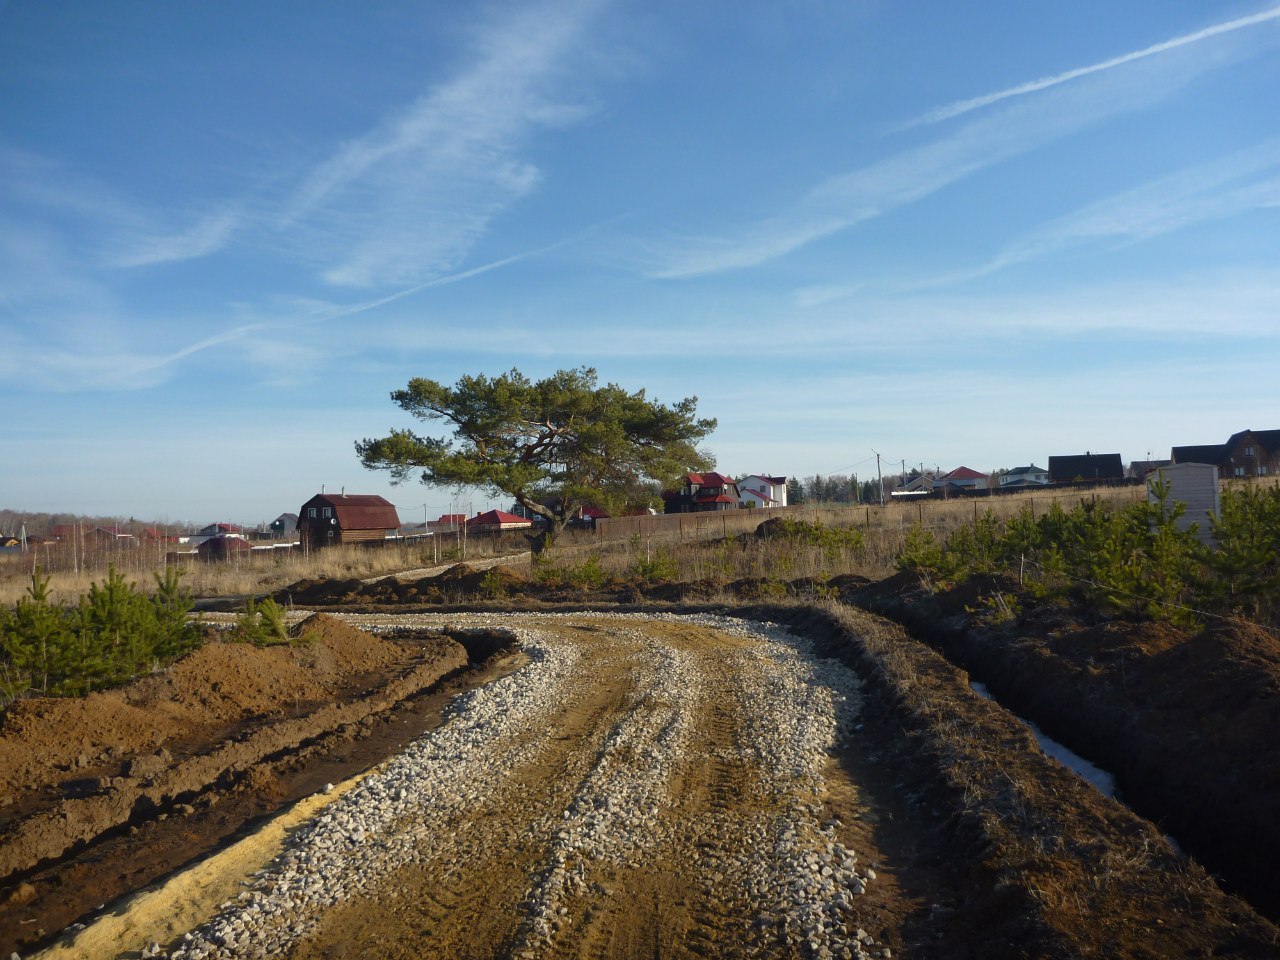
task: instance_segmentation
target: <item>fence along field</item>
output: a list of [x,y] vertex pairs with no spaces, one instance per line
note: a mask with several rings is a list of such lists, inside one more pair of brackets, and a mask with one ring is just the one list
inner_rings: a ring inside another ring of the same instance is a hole
[[[941,537],[990,509],[997,519],[1016,515],[1026,502],[1047,510],[1055,502],[1068,510],[1083,499],[1105,499],[1122,504],[1143,497],[1142,488],[1103,488],[1083,493],[1048,492],[1002,497],[887,503],[885,507],[822,503],[791,507],[615,518],[595,521],[594,530],[569,530],[560,539],[564,554],[599,548],[604,557],[652,553],[657,545],[695,544],[748,535],[770,517],[785,516],[833,527],[856,527],[864,533],[864,558],[849,557],[850,567],[827,572],[878,576],[890,571],[908,531],[917,525]],[[448,531],[430,538],[389,540],[372,550],[371,545],[349,545],[306,553],[299,549],[247,550],[218,563],[199,563],[194,554],[182,554],[183,586],[197,597],[263,593],[300,580],[321,577],[356,577],[362,579],[444,563],[527,554],[530,548],[520,530],[500,533],[463,536]],[[48,579],[51,602],[74,603],[113,567],[144,590],[152,590],[152,576],[173,562],[173,544],[158,540],[133,544],[55,543],[0,558],[0,603],[14,604],[25,592],[37,565]]]
[[[570,555],[597,549],[603,557],[650,555],[659,545],[678,555],[676,547],[748,535],[769,517],[786,516],[837,528],[856,527],[864,533],[864,554],[848,558],[849,568],[826,571],[876,576],[888,574],[909,530],[917,525],[941,538],[990,509],[998,520],[1016,515],[1029,502],[1037,512],[1056,503],[1068,510],[1081,501],[1134,502],[1144,497],[1143,487],[1126,487],[1067,493],[1059,490],[1009,496],[888,503],[884,505],[810,504],[764,510],[757,509],[601,519],[592,530],[569,530],[561,537],[561,552]],[[184,586],[194,597],[239,595],[271,591],[303,578],[368,578],[445,563],[527,554],[529,545],[520,531],[465,537],[450,532],[431,538],[386,541],[375,549],[367,545],[342,546],[309,552],[293,549],[245,551],[219,563],[199,563],[193,554],[183,554]],[[173,543],[157,542],[91,544],[55,543],[22,553],[0,556],[0,604],[12,605],[24,594],[37,564],[48,578],[51,602],[74,603],[113,567],[144,590],[152,589],[153,575],[170,565]],[[680,571],[680,579],[697,578],[691,569]]]

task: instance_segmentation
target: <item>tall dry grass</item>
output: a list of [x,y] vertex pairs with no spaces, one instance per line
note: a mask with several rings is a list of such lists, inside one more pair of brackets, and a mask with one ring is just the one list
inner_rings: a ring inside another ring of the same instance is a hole
[[[1084,501],[1105,502],[1119,506],[1144,498],[1145,487],[1100,488],[1083,492],[1033,491],[1018,495],[889,503],[885,507],[835,504],[809,504],[780,511],[761,510],[729,511],[728,516],[702,515],[702,522],[679,529],[666,524],[642,534],[633,533],[625,539],[605,540],[585,532],[564,540],[550,564],[566,568],[593,556],[606,573],[619,577],[635,576],[656,568],[674,580],[725,582],[747,579],[820,579],[849,574],[876,579],[892,574],[908,533],[918,525],[940,540],[989,511],[998,519],[1014,516],[1028,506],[1038,514],[1057,504],[1068,512]],[[792,539],[761,539],[754,536],[755,527],[774,516],[784,516],[834,529],[856,529],[863,539],[860,549],[834,548]]]
[[[1048,510],[1055,501],[1068,511],[1084,500],[1104,500],[1123,505],[1145,496],[1144,487],[1120,487],[1080,492],[1032,491],[1018,495],[951,500],[929,500],[873,506],[814,504],[785,509],[787,516],[838,529],[854,527],[863,535],[861,550],[825,550],[814,545],[755,539],[754,528],[777,513],[767,510],[728,511],[725,515],[686,515],[698,521],[645,534],[628,533],[620,526],[617,539],[606,539],[601,531],[568,531],[562,537],[551,562],[569,564],[594,555],[609,574],[625,576],[662,555],[679,581],[760,578],[792,579],[853,574],[876,578],[890,574],[908,532],[918,524],[940,539],[989,510],[998,518],[1012,516],[1029,503],[1035,511]],[[198,597],[231,596],[271,592],[299,580],[325,577],[365,579],[462,560],[464,545],[451,535],[428,540],[387,542],[376,546],[346,545],[307,553],[297,550],[251,551],[217,563],[202,563],[190,555],[180,556],[184,587]],[[63,543],[20,554],[0,555],[0,604],[12,605],[24,594],[36,563],[49,577],[49,596],[54,603],[74,604],[96,582],[103,582],[110,564],[145,591],[154,589],[154,573],[163,571],[173,544],[144,544],[73,551]],[[529,548],[520,533],[472,537],[465,543],[465,560],[521,555]]]
[[451,536],[437,540],[392,541],[374,546],[344,545],[305,553],[299,549],[247,551],[220,562],[204,562],[188,552],[174,557],[145,545],[90,552],[76,557],[74,565],[64,545],[0,557],[0,604],[11,605],[24,595],[37,564],[49,578],[49,598],[56,604],[75,604],[93,583],[103,582],[111,565],[146,593],[154,591],[154,574],[175,563],[183,571],[182,586],[196,597],[235,596],[271,592],[302,579],[333,578],[365,579],[467,559],[486,558],[528,548],[512,538],[474,537],[463,543]]

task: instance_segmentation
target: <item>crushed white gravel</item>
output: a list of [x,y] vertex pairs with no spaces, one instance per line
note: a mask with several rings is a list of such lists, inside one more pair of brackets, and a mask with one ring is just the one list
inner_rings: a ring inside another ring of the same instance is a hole
[[[859,680],[845,665],[815,657],[809,645],[780,627],[721,617],[643,615],[701,625],[753,639],[714,663],[663,643],[636,628],[637,615],[592,613],[591,620],[616,620],[618,631],[639,643],[634,686],[622,715],[568,805],[538,825],[549,841],[547,860],[525,895],[515,956],[533,959],[554,943],[576,898],[590,899],[587,865],[603,861],[625,867],[657,849],[685,849],[709,889],[722,888],[751,909],[754,926],[806,955],[824,959],[885,955],[859,926],[855,902],[875,875],[836,839],[835,822],[823,822],[823,773],[832,749],[851,734],[860,709]],[[284,852],[257,876],[251,887],[177,945],[168,956],[187,959],[279,956],[315,929],[325,909],[373,888],[381,878],[408,864],[459,861],[468,854],[467,839],[446,826],[493,794],[527,756],[530,737],[545,736],[544,718],[567,696],[582,667],[575,643],[537,628],[537,622],[576,614],[521,614],[513,632],[530,661],[523,669],[454,699],[446,723],[420,738],[292,837]],[[670,805],[669,784],[690,749],[692,705],[731,686],[740,716],[739,756],[724,761],[750,764],[758,771],[753,787],[770,797],[758,816],[709,816],[693,826],[653,815]],[[510,628],[511,614],[348,615],[341,618],[363,628]],[[735,851],[732,855],[702,856],[706,847]]]

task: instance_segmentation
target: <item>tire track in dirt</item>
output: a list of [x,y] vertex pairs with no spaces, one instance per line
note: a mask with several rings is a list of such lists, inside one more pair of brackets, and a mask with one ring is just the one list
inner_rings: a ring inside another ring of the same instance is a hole
[[[510,948],[532,874],[546,856],[546,832],[528,829],[529,822],[551,823],[568,804],[573,784],[584,778],[608,727],[621,710],[631,685],[628,659],[613,650],[592,659],[599,672],[593,684],[580,684],[561,712],[534,719],[535,729],[526,728],[510,746],[513,753],[528,755],[487,802],[460,812],[456,820],[438,825],[441,831],[452,831],[452,836],[434,836],[439,848],[423,852],[428,862],[413,865],[387,878],[360,898],[348,901],[328,913],[314,934],[293,951],[296,958],[347,957],[352,943],[385,957],[421,957],[424,951],[442,956],[488,958]],[[586,642],[583,653],[590,657],[599,645]]]
[[[722,619],[583,614],[509,617],[451,615],[451,623],[514,626],[529,655],[529,667],[460,699],[450,722],[394,758],[294,836],[286,852],[214,919],[166,948],[182,958],[287,956],[309,958],[352,956],[480,958],[803,957],[865,957],[869,940],[856,926],[853,903],[865,880],[854,872],[854,858],[818,818],[830,750],[857,707],[857,681],[848,669],[812,659],[801,642],[769,627]],[[385,621],[421,627],[417,616]]]

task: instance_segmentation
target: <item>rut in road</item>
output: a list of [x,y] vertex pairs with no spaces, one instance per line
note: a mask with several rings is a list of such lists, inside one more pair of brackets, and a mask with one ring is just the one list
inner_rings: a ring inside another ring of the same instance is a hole
[[[859,682],[847,667],[810,656],[804,643],[777,629],[724,618],[582,615],[448,616],[450,625],[513,626],[530,657],[529,667],[460,698],[448,723],[420,740],[299,832],[285,853],[234,904],[174,946],[172,956],[414,957],[487,958],[496,956],[593,958],[881,956],[881,951],[859,927],[857,898],[873,875],[835,838],[837,825],[824,807],[829,777],[842,775],[828,753],[856,724]],[[435,625],[439,617],[386,618],[377,621]],[[373,618],[350,616],[360,627]]]

